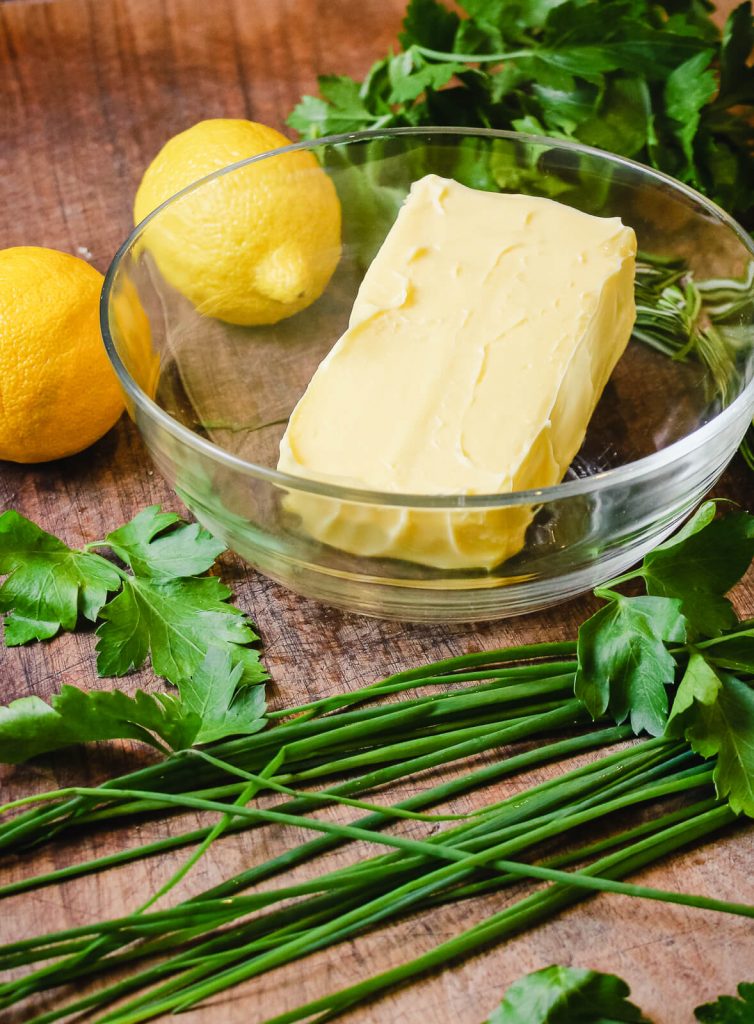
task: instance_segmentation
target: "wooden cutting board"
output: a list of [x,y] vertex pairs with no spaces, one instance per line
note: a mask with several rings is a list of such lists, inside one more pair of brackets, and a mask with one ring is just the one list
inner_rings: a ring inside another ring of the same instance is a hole
[[[0,4],[0,245],[41,244],[81,255],[103,271],[130,227],[132,198],[143,169],[169,136],[208,116],[249,117],[278,127],[302,93],[316,91],[316,73],[362,73],[395,42],[404,0],[69,0]],[[637,1001],[657,1024],[688,1024],[694,1006],[754,976],[754,930],[751,922],[678,907],[600,895],[538,929],[348,1015],[347,1021],[480,1024],[515,977],[555,961],[619,973],[629,981]],[[478,626],[420,627],[359,619],[297,598],[227,555],[222,561],[224,577],[261,628],[276,701],[294,702],[361,684],[398,669],[459,652],[518,642],[572,637],[593,603],[587,598],[512,622]],[[180,510],[180,504],[151,466],[133,425],[124,419],[98,445],[74,459],[28,468],[0,462],[0,509],[14,507],[74,545],[102,535],[152,502]],[[503,905],[502,895],[412,918],[246,985],[185,1016],[187,1022],[254,1022],[417,955]],[[0,942],[131,910],[182,861],[181,853],[7,901],[0,908]],[[754,829],[743,827],[714,844],[678,857],[640,876],[646,884],[754,902]],[[95,686],[92,635],[81,634],[22,649],[0,649],[1,702],[34,692],[46,697],[64,682]],[[41,765],[0,772],[3,797],[73,783],[86,783],[142,762],[145,753],[125,747],[55,757]],[[205,888],[298,837],[278,833],[261,845],[259,832],[218,843],[186,880],[185,894]],[[3,881],[119,848],[129,837],[104,831],[75,844],[60,844],[0,868]],[[754,508],[752,479],[738,457],[715,491]],[[754,616],[754,579],[739,588],[738,603],[745,614]],[[515,791],[524,781],[507,782],[484,794],[489,800]],[[128,677],[127,686],[154,685],[148,672]],[[156,823],[148,834],[169,835],[170,823]],[[0,1022],[20,1022],[24,1015],[0,1014]]]

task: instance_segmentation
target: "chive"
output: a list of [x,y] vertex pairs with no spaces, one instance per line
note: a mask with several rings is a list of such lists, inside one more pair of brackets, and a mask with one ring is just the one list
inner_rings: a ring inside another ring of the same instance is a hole
[[[538,644],[462,656],[394,675],[358,690],[271,714],[274,725],[263,733],[215,744],[207,751],[186,751],[97,787],[74,787],[6,805],[2,810],[21,812],[0,826],[0,848],[16,850],[69,830],[156,812],[202,810],[217,816],[217,822],[85,864],[74,865],[0,888],[1,897],[184,846],[194,848],[168,882],[129,915],[10,943],[0,949],[0,968],[45,964],[0,986],[0,1007],[9,1007],[38,992],[130,967],[126,976],[34,1019],[41,1024],[128,999],[98,1020],[126,1024],[186,1009],[235,984],[411,912],[527,880],[550,883],[417,960],[274,1019],[279,1024],[318,1014],[321,1021],[427,968],[436,967],[523,928],[597,890],[754,917],[754,908],[700,895],[671,893],[623,881],[630,872],[734,822],[735,815],[712,796],[714,764],[700,762],[685,743],[660,737],[612,751],[594,761],[467,815],[425,813],[454,797],[530,767],[631,738],[631,729],[601,726],[566,739],[556,737],[561,730],[589,723],[581,703],[572,698],[576,644]],[[168,910],[154,910],[154,903],[173,889],[213,844],[229,832],[283,824],[320,834]],[[362,798],[368,791],[520,741],[535,741],[533,746],[385,807]],[[538,862],[537,848],[592,823],[622,821],[627,813],[685,794],[695,801]],[[345,843],[357,840],[384,848],[352,865],[279,888],[244,891]],[[398,818],[448,822],[450,826],[423,840],[379,831]],[[341,803],[368,813],[345,825],[308,814],[323,805]],[[271,808],[247,805],[264,788],[285,798]],[[324,789],[301,790],[302,782],[334,778]]]

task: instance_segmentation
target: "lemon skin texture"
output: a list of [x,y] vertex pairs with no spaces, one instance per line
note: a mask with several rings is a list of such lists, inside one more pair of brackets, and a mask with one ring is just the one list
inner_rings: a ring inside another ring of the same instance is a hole
[[72,455],[90,446],[111,428],[124,410],[124,398],[102,342],[99,325],[99,301],[103,276],[86,262],[66,253],[39,247],[15,247],[0,250],[0,459],[24,463],[37,463]]
[[[310,151],[294,151],[262,160],[219,177],[169,204],[146,225],[141,240],[165,279],[194,305],[199,313],[239,325],[273,324],[304,309],[322,294],[336,268],[341,252],[341,208],[333,183]],[[227,165],[290,144],[290,140],[271,128],[244,119],[214,119],[203,121],[170,139],[146,170],[135,198],[134,217],[137,224],[160,204],[191,183]]]

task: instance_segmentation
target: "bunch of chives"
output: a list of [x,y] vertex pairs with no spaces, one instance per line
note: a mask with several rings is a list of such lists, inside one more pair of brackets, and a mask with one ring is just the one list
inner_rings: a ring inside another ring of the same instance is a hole
[[[275,1019],[280,1024],[320,1013],[322,1020],[428,968],[438,966],[544,918],[593,890],[606,890],[754,916],[752,908],[694,896],[656,892],[616,881],[637,868],[729,825],[735,816],[715,798],[710,765],[701,765],[684,744],[658,739],[621,750],[468,816],[436,815],[434,820],[457,820],[425,841],[378,831],[400,817],[433,818],[419,812],[494,780],[551,760],[627,739],[629,729],[603,726],[586,733],[542,743],[541,738],[586,721],[573,696],[573,644],[518,648],[461,657],[393,677],[349,695],[328,698],[271,716],[281,722],[265,733],[213,746],[209,754],[188,753],[93,788],[73,788],[7,806],[7,811],[31,804],[0,828],[0,844],[11,850],[89,822],[168,810],[207,810],[220,816],[214,826],[4,887],[1,897],[185,844],[197,848],[175,877],[133,915],[12,943],[0,949],[0,969],[45,964],[0,987],[0,1007],[15,1005],[31,995],[118,969],[131,971],[122,980],[35,1018],[35,1024],[58,1020],[83,1010],[100,1010],[125,997],[129,1001],[97,1019],[126,1024],[192,1006],[226,988],[403,915],[508,886],[520,878],[538,878],[552,883],[413,962]],[[197,896],[162,912],[149,910],[156,898],[169,890],[215,839],[228,830],[290,823],[321,834]],[[522,739],[539,743],[388,807],[354,799],[354,795]],[[381,844],[391,851],[296,885],[244,894],[246,890],[354,839]],[[541,846],[646,804],[662,812],[637,825],[531,864]],[[306,814],[326,803],[345,803],[370,812],[350,825],[323,821]],[[271,810],[248,804],[264,788],[291,798]],[[315,792],[295,788],[314,779],[346,776],[335,785]],[[693,804],[663,810],[662,800],[692,793]],[[144,968],[138,961],[158,955],[164,958]],[[561,869],[581,863],[578,873]],[[409,688],[420,695],[400,697]]]
[[[404,672],[350,694],[327,698],[268,716],[274,722],[284,717],[291,719],[264,732],[212,746],[216,757],[234,766],[258,772],[284,751],[278,782],[300,782],[337,775],[358,767],[373,769],[348,784],[343,795],[365,789],[392,782],[405,774],[450,763],[528,736],[533,737],[588,721],[581,706],[573,697],[574,643],[536,645],[467,655]],[[162,794],[193,792],[209,799],[234,799],[243,785],[228,780],[226,773],[210,765],[200,766],[190,753],[180,753],[160,763],[115,779],[103,786],[98,797],[77,796],[66,791],[46,795],[38,805],[0,825],[0,852],[13,852],[51,839],[66,830],[106,819],[113,820],[166,809]],[[447,693],[431,693],[393,703],[358,708],[360,704],[419,687],[454,687]],[[149,790],[153,797],[124,804],[108,791],[126,787]],[[536,663],[510,665],[533,655]]]

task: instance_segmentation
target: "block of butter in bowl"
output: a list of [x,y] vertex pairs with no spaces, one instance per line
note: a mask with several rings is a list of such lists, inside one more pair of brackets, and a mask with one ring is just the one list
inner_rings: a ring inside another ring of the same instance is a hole
[[[373,491],[417,495],[491,495],[542,488],[561,482],[580,446],[601,393],[630,336],[635,317],[634,292],[635,234],[617,218],[594,217],[549,199],[479,191],[433,174],[415,182],[391,229],[363,279],[346,330],[318,368],[293,412],[280,445],[279,469],[295,475]],[[534,510],[530,505],[485,511],[377,506],[299,492],[286,497],[286,510],[298,517],[298,528],[317,540],[356,555],[401,559],[445,569],[493,568],[520,550]]]

